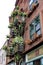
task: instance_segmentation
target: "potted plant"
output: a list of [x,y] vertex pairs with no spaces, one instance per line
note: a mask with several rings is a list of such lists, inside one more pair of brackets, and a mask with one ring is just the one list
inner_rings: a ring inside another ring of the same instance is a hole
[[23,38],[20,36],[19,36],[15,38],[15,42],[19,44],[22,44],[23,42]]
[[14,52],[14,48],[15,47],[12,46],[8,47],[8,54],[6,54],[10,57],[14,56],[15,50]]
[[24,12],[23,15],[25,17],[28,15]]
[[23,16],[23,12],[19,12],[19,16]]
[[19,6],[14,7],[18,10],[19,10]]
[[22,22],[19,26],[18,28],[20,36],[21,35],[25,34],[24,33],[25,22]]
[[36,3],[33,3],[32,6],[32,8],[35,8],[36,7]]
[[14,26],[18,27],[19,23],[18,24],[18,19],[15,19],[14,24]]
[[3,46],[3,48],[6,52],[8,49],[8,47],[7,46]]
[[9,23],[11,24],[7,27],[9,28],[13,28],[13,23]]
[[19,25],[18,30],[19,30],[19,34],[20,36],[24,34],[23,33],[24,30],[22,25]]
[[21,56],[18,54],[15,55],[15,60],[18,61],[20,60]]
[[18,10],[17,10],[13,11],[13,12],[11,16],[15,18],[15,16],[19,15],[18,14]]
[[16,27],[14,27],[11,32],[12,37],[14,37],[18,35],[18,29],[17,31]]
[[10,38],[10,35],[7,35],[7,38]]
[[39,36],[37,35],[39,34],[35,33],[34,32],[33,39],[35,39]]
[[28,39],[24,41],[25,43],[30,45],[32,41],[31,39]]

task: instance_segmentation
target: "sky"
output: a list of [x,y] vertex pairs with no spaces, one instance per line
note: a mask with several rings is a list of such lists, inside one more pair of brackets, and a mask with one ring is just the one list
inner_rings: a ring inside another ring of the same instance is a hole
[[14,9],[16,0],[0,0],[0,50],[7,39],[6,37],[9,33],[8,24],[9,26],[9,17],[11,14],[11,13],[13,10]]

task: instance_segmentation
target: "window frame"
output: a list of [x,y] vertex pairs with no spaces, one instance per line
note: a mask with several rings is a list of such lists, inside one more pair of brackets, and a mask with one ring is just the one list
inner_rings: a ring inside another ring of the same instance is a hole
[[[33,36],[35,32],[37,34],[39,35],[41,34],[41,24],[40,24],[40,15],[36,16],[32,21],[30,25],[32,25],[32,23],[34,23],[33,25],[34,25],[33,31],[34,30],[32,34],[32,29],[31,29],[31,26],[30,26],[30,39],[32,39],[33,40]],[[39,28],[36,30],[36,28],[37,26],[40,26]],[[34,21],[37,21],[37,17],[39,20],[38,20],[38,23]],[[40,31],[40,34],[37,33]],[[35,24],[35,25],[34,25]]]

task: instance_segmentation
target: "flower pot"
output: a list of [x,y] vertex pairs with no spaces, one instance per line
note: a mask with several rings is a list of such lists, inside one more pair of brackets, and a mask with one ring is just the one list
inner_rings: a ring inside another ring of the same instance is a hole
[[39,36],[37,35],[39,34],[35,33],[34,32],[33,39],[35,39]]
[[26,44],[31,44],[32,40],[30,39],[26,40],[25,41]]
[[33,3],[32,6],[33,10],[36,6],[36,3]]
[[14,7],[18,10],[19,10],[19,6]]

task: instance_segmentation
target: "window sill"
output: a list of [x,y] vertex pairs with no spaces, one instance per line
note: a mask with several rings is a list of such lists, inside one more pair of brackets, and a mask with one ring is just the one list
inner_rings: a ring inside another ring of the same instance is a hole
[[38,35],[35,39],[31,40],[33,41],[28,44],[29,45],[30,45],[36,41],[43,36],[42,35],[41,33],[40,35]]

